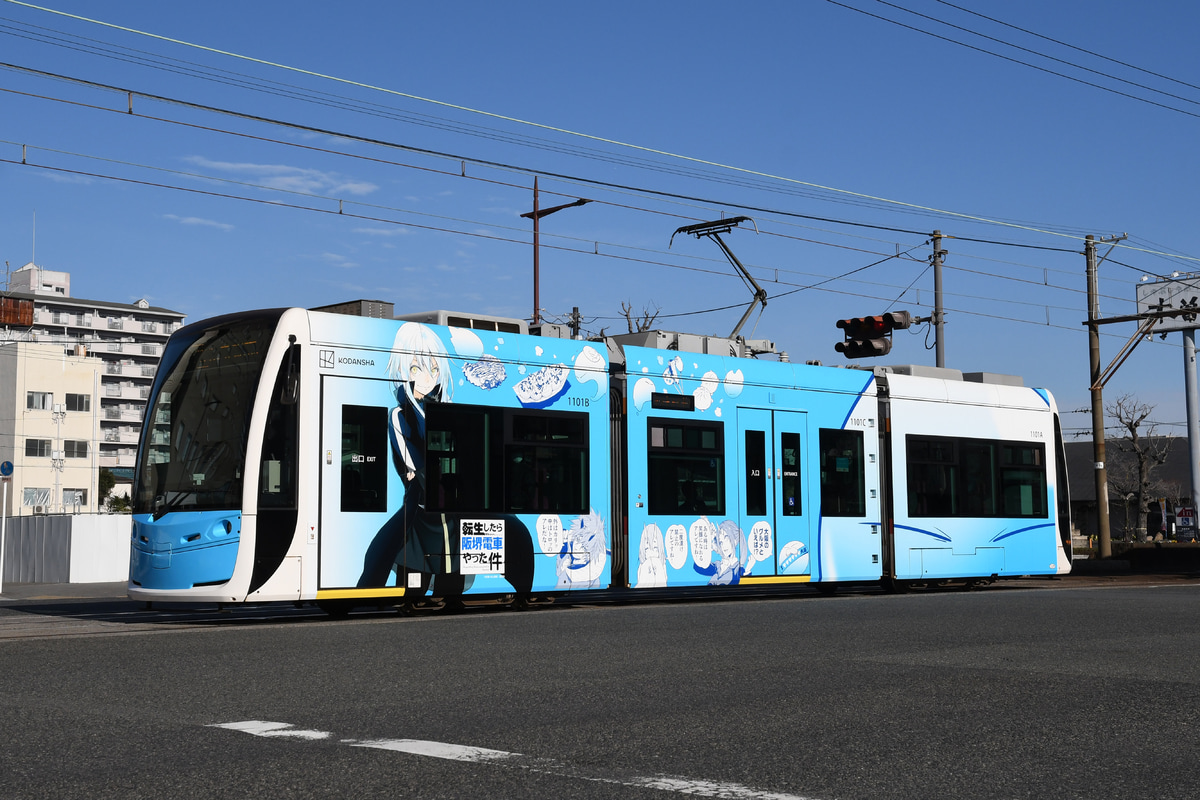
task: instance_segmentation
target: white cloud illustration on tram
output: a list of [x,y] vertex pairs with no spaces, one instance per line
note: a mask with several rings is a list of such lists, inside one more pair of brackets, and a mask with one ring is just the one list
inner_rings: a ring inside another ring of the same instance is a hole
[[581,387],[584,383],[593,382],[597,385],[592,399],[599,399],[608,391],[608,375],[605,362],[597,350],[590,346],[586,346],[580,352],[574,362],[575,376]]

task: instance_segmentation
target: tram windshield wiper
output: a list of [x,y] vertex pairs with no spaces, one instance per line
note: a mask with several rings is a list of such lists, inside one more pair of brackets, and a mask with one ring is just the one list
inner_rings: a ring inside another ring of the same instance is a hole
[[187,492],[179,491],[168,501],[163,494],[159,496],[155,499],[155,506],[152,518],[156,522],[167,514],[181,506],[185,500],[194,496],[195,492]]

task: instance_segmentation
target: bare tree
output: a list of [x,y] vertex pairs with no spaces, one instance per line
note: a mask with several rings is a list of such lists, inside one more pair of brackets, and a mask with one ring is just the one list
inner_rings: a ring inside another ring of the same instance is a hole
[[1147,541],[1147,521],[1151,500],[1166,494],[1167,484],[1154,480],[1153,471],[1167,460],[1170,439],[1155,436],[1156,423],[1146,422],[1154,407],[1137,401],[1132,395],[1127,394],[1106,405],[1105,413],[1125,431],[1125,438],[1112,440],[1111,445],[1122,457],[1117,460],[1110,474],[1110,480],[1116,496],[1122,498],[1125,505],[1127,531],[1131,507],[1136,515],[1134,534],[1138,541]]
[[643,307],[640,317],[635,318],[633,315],[633,308],[631,304],[622,301],[622,311],[628,323],[628,332],[632,333],[650,330],[653,324],[661,310],[659,307],[655,306],[652,313],[648,307]]

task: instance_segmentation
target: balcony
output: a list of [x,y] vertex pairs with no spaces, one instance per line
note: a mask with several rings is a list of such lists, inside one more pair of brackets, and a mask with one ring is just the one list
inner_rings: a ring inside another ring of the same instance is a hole
[[111,376],[117,376],[133,378],[153,378],[155,373],[156,367],[152,365],[147,365],[128,362],[107,362],[105,366],[105,374]]
[[125,467],[132,468],[136,466],[136,451],[120,451],[115,454],[111,452],[102,452],[98,458],[99,466],[108,468],[121,467]]
[[128,383],[106,382],[104,385],[104,397],[110,399],[141,400],[147,400],[150,390],[149,386],[136,386]]
[[140,437],[140,432],[136,429],[123,428],[105,429],[103,438],[106,443],[120,443],[136,445]]
[[113,405],[104,407],[104,413],[101,422],[125,422],[140,423],[142,419],[142,409],[139,407],[132,407]]

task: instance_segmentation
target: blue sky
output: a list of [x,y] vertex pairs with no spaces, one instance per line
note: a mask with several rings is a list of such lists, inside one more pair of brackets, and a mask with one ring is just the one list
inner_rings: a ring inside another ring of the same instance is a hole
[[[794,360],[841,364],[835,320],[898,308],[928,316],[933,298],[929,233],[945,234],[946,361],[953,368],[1015,374],[1052,391],[1067,412],[1089,405],[1083,235],[1130,234],[1100,268],[1103,315],[1131,314],[1138,279],[1200,269],[1195,213],[1200,123],[1200,55],[1193,44],[1200,11],[1179,3],[960,0],[955,6],[936,0],[729,3],[239,2],[182,3],[50,0],[38,7],[0,0],[0,168],[0,257],[14,269],[30,261],[70,273],[78,297],[154,303],[200,318],[254,306],[312,306],[359,298],[391,300],[400,312],[445,308],[530,317],[532,301],[531,185],[538,174],[544,207],[586,197],[595,202],[542,219],[540,304],[547,319],[561,319],[578,305],[589,332],[624,332],[623,305],[659,310],[661,328],[727,335],[751,298],[713,242],[671,234],[681,225],[740,214],[756,221],[724,238],[770,296],[741,333],[774,341]],[[1154,406],[1161,433],[1184,434],[1182,338],[1176,332],[1142,345],[1105,389],[1109,399],[1128,393]],[[888,363],[933,364],[932,336],[924,328],[898,333]],[[1106,364],[1133,333],[1132,325],[1110,325],[1101,339]],[[1089,428],[1087,414],[1067,414],[1066,428]]]

